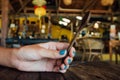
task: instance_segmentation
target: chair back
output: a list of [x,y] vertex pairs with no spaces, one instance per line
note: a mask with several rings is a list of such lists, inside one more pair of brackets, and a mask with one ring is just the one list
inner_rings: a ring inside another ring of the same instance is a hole
[[101,39],[97,39],[85,38],[87,39],[83,39],[83,45],[84,49],[103,49],[104,47],[103,41]]

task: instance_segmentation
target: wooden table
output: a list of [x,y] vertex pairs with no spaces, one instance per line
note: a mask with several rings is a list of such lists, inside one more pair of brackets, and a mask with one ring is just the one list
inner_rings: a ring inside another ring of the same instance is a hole
[[[48,72],[30,72],[18,71],[18,70],[6,67],[0,66],[0,80],[120,80],[120,66],[115,64],[113,64],[106,62],[90,62],[86,63],[80,63],[80,65],[75,66],[77,67],[72,67],[72,66],[69,68],[65,74],[60,73]],[[79,62],[80,61],[76,62],[79,63]]]
[[110,40],[109,43],[109,50],[110,58],[110,62],[112,62],[112,60],[113,48],[119,45],[120,45],[120,40]]

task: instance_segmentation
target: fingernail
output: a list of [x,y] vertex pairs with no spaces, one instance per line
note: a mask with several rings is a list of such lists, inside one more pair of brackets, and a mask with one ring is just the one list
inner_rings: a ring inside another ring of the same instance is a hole
[[74,52],[73,50],[73,56],[77,55],[76,54],[75,50]]
[[60,67],[59,70],[63,70],[64,69],[64,70],[67,69],[67,64],[66,66],[65,64],[63,69]]
[[65,64],[64,69],[67,69],[67,65],[66,66]]
[[68,64],[70,64],[72,62],[71,59],[68,59]]
[[66,52],[66,50],[60,50],[59,54],[62,55],[64,55]]

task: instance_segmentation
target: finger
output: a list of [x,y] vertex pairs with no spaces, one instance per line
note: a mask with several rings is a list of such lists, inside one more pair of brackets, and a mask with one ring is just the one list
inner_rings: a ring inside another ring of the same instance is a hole
[[55,66],[52,71],[55,72],[59,72],[59,67],[61,66]]
[[60,72],[65,73],[69,67],[69,65],[62,64],[61,66],[57,66],[52,70],[55,72]]
[[69,68],[69,65],[64,64],[63,63],[60,67],[61,70],[65,70]]
[[[62,42],[47,42],[49,43],[45,43],[39,44],[39,46],[49,49],[56,50],[60,50],[67,49],[69,45],[68,43]],[[72,47],[69,53],[70,56],[73,57],[75,56],[76,52],[74,47]]]
[[66,72],[69,67],[69,65],[63,64],[60,66],[59,72],[64,73]]
[[[29,61],[19,61],[17,66],[16,67],[18,70],[23,71],[36,71],[34,72],[39,71],[48,71],[46,72],[53,71],[54,70],[54,66],[53,66],[55,61],[53,60],[52,59],[49,63],[48,61],[47,58],[46,60],[36,61],[31,61],[33,62]],[[58,72],[57,68],[58,69],[60,68],[55,67]]]
[[69,44],[70,43],[64,43],[66,42],[62,43],[64,42],[60,42],[56,43],[56,46],[57,50],[66,49],[68,48]]
[[[41,63],[41,61],[35,61],[31,62],[25,61],[19,61],[17,66],[16,67],[18,70],[23,71],[46,71],[46,68],[44,67],[40,67],[42,66],[40,65],[45,66],[45,63]],[[29,67],[28,68],[28,66],[29,66]]]
[[45,43],[39,44],[39,46],[49,49],[54,48],[58,50],[67,49],[69,45],[69,43],[61,42],[47,42],[49,43]]
[[[50,47],[52,49],[56,47],[57,50],[67,49],[69,45],[69,43],[61,42],[49,42],[49,44],[48,42],[49,46],[51,46],[52,43],[52,47]],[[73,57],[75,56],[76,52],[74,47],[72,47],[69,53],[70,56]]]
[[67,65],[71,64],[73,60],[73,59],[74,58],[69,56],[65,58],[64,63]]
[[59,70],[59,72],[64,73],[68,70]]
[[75,48],[73,47],[72,47],[69,53],[70,58],[71,57],[74,57],[76,54]]
[[61,59],[60,59],[56,61],[56,65],[60,66],[62,62],[61,63]]
[[38,52],[41,58],[47,58],[58,59],[62,58],[66,55],[67,51],[68,50],[63,50],[59,51],[55,50],[51,50],[43,48],[40,48],[40,50]]

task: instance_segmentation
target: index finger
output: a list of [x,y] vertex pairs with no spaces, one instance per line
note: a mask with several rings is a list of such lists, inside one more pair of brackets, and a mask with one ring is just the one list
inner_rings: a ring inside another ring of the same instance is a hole
[[49,49],[60,50],[67,49],[69,45],[69,43],[63,42],[49,42],[45,43],[42,43],[38,45],[47,49]]
[[[48,49],[56,50],[60,51],[61,50],[66,50],[64,49],[68,50],[67,49],[70,44],[65,42],[49,42],[47,43],[43,43],[39,44],[40,46],[45,48]],[[72,47],[69,53],[69,54],[72,58],[74,56],[73,52],[75,52],[75,48],[73,47]]]

